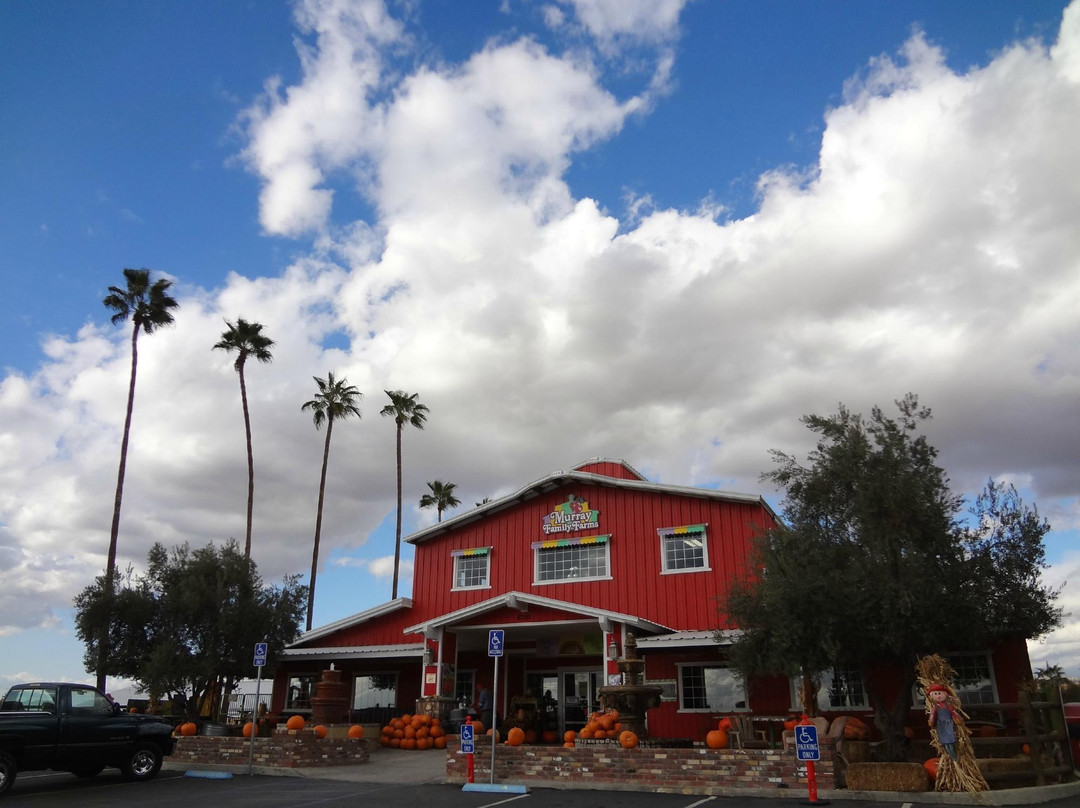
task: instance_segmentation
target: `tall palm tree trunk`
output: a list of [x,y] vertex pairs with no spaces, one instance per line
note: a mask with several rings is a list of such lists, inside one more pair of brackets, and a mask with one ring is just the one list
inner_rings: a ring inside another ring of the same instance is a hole
[[238,372],[240,383],[247,449],[248,483],[248,490],[246,520],[245,547],[245,558],[251,558],[251,542],[253,511],[254,487],[254,472],[252,438],[248,403],[243,365],[240,365]]
[[317,516],[313,548],[312,563],[309,584],[306,624],[306,631],[310,631],[312,626],[314,599],[320,542],[325,486],[333,419],[329,417],[327,424],[327,429],[321,473],[317,510]]
[[97,687],[104,692],[106,680],[106,663],[108,656],[109,631],[114,591],[114,570],[116,562],[120,517],[126,468],[126,458],[128,450],[130,430],[132,421],[137,369],[137,341],[139,329],[137,324],[133,327],[131,342],[132,355],[130,379],[115,495],[105,579],[106,617],[99,640],[96,680]]
[[397,599],[401,543],[402,503],[402,428],[399,424],[397,429],[396,440],[397,482],[397,511],[395,549],[392,594],[392,600]]

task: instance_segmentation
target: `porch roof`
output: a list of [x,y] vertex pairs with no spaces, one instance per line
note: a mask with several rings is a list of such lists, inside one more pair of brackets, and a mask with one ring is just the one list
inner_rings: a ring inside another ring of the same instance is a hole
[[595,618],[604,631],[612,631],[615,624],[620,623],[648,634],[672,631],[667,627],[635,616],[517,591],[512,591],[408,627],[404,629],[404,634],[421,633],[433,638],[438,629],[462,623],[480,615],[505,607],[520,609],[531,605],[550,608]]
[[298,659],[315,658],[327,660],[336,659],[422,657],[424,653],[424,643],[416,643],[376,646],[322,647],[286,648],[280,653],[281,657],[289,659]]
[[291,649],[329,635],[342,629],[351,627],[367,621],[404,608],[412,608],[413,599],[401,597],[387,602],[304,633],[296,640],[285,648]]
[[[674,648],[705,647],[716,645],[730,645],[740,632],[736,630],[694,630],[678,631],[666,634],[638,638],[637,642],[639,649],[644,651]],[[718,633],[720,637],[719,644],[717,640]]]

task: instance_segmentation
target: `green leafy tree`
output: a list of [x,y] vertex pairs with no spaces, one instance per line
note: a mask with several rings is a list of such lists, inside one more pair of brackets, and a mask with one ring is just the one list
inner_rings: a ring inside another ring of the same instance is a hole
[[193,716],[209,696],[215,709],[240,679],[251,675],[251,652],[256,642],[267,642],[271,649],[279,650],[296,638],[307,590],[294,575],[286,578],[281,586],[265,586],[250,558],[244,556],[234,541],[219,547],[212,544],[192,550],[187,544],[169,550],[156,543],[147,555],[147,572],[136,577],[129,568],[110,604],[108,585],[103,575],[74,598],[77,634],[87,648],[83,659],[88,669],[102,658],[99,640],[106,632],[112,637],[105,655],[107,674],[133,678],[155,699],[172,692],[190,693],[189,708]]
[[422,508],[437,507],[437,521],[441,523],[441,517],[444,510],[458,507],[462,502],[453,494],[457,484],[451,483],[446,483],[437,480],[427,483],[431,493],[422,495],[418,504]]
[[363,395],[356,387],[348,384],[346,379],[336,380],[330,371],[326,380],[314,377],[318,390],[316,397],[302,404],[302,410],[312,410],[315,429],[320,429],[323,423],[327,425],[321,470],[311,570],[309,583],[306,622],[306,630],[311,631],[320,542],[325,487],[332,430],[334,422],[351,416],[362,417],[357,404]]
[[[120,518],[130,432],[132,420],[138,360],[138,336],[144,331],[148,336],[160,327],[172,324],[174,320],[172,312],[180,304],[168,293],[173,282],[163,278],[150,283],[150,270],[125,268],[123,272],[126,283],[125,287],[109,286],[109,293],[103,300],[103,304],[112,311],[111,321],[114,325],[131,320],[133,325],[131,336],[131,365],[129,385],[110,535],[110,541],[105,576],[107,591],[112,592],[114,582]],[[103,656],[96,670],[97,686],[104,690],[108,637],[102,637],[99,645]]]
[[[1042,536],[1050,528],[1005,489],[992,485],[976,502],[970,527],[960,523],[963,499],[951,493],[945,472],[936,464],[937,451],[917,430],[931,415],[912,394],[897,403],[900,416],[891,419],[876,407],[868,420],[842,407],[834,417],[806,416],[802,421],[820,437],[807,465],[781,452],[772,453],[778,467],[762,476],[784,490],[783,524],[767,532],[757,543],[751,577],[735,583],[724,607],[729,619],[743,631],[731,647],[731,661],[744,675],[781,673],[804,677],[804,691],[815,691],[806,683],[836,664],[859,668],[890,758],[903,758],[903,727],[910,710],[918,655],[986,645],[999,638],[1039,636],[1059,624],[1061,612],[1053,606],[1057,594],[1039,583]],[[883,665],[896,669],[900,684],[890,704],[871,672]]]
[[254,492],[254,471],[251,427],[245,377],[245,365],[249,356],[265,364],[273,360],[270,349],[275,343],[262,333],[264,326],[259,323],[251,323],[239,317],[235,324],[225,321],[228,327],[221,339],[213,348],[237,353],[234,368],[238,372],[243,412],[247,453],[248,483],[245,540],[245,555],[250,558]]
[[405,424],[423,430],[429,409],[418,401],[418,393],[407,394],[403,391],[396,391],[384,391],[392,402],[381,409],[381,415],[394,418],[396,426],[397,513],[395,549],[392,591],[392,599],[396,599],[398,591],[402,522],[402,434]]

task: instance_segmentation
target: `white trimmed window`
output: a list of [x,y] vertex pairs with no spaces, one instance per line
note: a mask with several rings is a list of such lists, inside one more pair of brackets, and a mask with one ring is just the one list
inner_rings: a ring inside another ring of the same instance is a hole
[[663,573],[674,573],[704,571],[709,571],[706,530],[707,524],[683,526],[657,529],[660,540]]
[[353,703],[353,710],[396,706],[397,672],[380,673],[357,675],[354,680]]
[[451,551],[451,555],[454,559],[454,566],[452,590],[484,588],[490,588],[490,547]]
[[679,711],[684,712],[730,712],[747,710],[747,697],[744,683],[734,670],[726,666],[716,665],[682,664],[678,666],[679,672]]
[[[821,673],[817,696],[818,710],[829,711],[856,708],[868,708],[868,701],[861,672],[856,666],[838,666]],[[799,691],[802,681],[797,677],[790,680],[791,702],[793,709],[801,710]]]
[[964,706],[982,704],[997,703],[993,675],[989,655],[985,653],[957,653],[945,655],[949,663],[957,673],[952,684]]
[[610,570],[608,541],[611,535],[595,536],[547,540],[533,543],[535,569],[534,578],[537,583],[600,579],[608,578]]

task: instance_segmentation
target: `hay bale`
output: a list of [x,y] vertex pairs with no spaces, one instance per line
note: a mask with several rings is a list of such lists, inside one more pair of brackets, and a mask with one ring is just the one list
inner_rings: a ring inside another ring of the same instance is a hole
[[838,747],[849,764],[871,761],[871,750],[870,743],[866,741],[852,740],[844,740]]
[[920,763],[886,763],[860,762],[850,764],[845,771],[847,786],[850,790],[877,791],[917,792],[928,791],[930,784],[929,776]]

